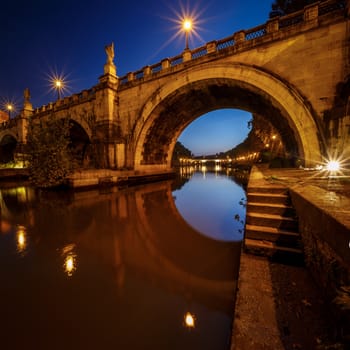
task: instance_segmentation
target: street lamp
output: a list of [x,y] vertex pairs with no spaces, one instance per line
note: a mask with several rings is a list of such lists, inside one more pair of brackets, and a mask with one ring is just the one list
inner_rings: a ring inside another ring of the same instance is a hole
[[61,97],[61,91],[63,88],[63,81],[59,79],[55,79],[57,80],[54,80],[54,87],[57,91],[58,97],[59,100]]
[[185,32],[186,45],[185,50],[187,50],[189,49],[189,45],[188,41],[189,33],[192,29],[192,20],[188,18],[186,19],[184,19],[182,27]]
[[338,172],[340,169],[340,162],[337,160],[329,160],[326,165],[326,169],[331,172]]
[[9,104],[6,105],[7,111],[8,109],[9,118],[10,120],[11,116],[11,111],[13,111],[13,105],[9,103]]

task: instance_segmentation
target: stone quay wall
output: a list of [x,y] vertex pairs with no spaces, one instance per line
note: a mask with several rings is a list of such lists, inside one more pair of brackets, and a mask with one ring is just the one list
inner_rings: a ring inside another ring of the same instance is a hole
[[325,297],[330,301],[331,308],[334,314],[334,320],[337,325],[340,337],[350,338],[350,198],[323,189],[313,185],[304,185],[290,186],[291,198],[299,219],[299,229],[301,233],[304,247],[306,265],[315,281],[325,293]]

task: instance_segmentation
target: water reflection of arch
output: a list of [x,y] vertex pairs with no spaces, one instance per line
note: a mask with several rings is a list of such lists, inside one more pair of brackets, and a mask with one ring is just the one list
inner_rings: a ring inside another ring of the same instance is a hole
[[[236,286],[236,278],[239,264],[240,248],[240,243],[216,241],[202,235],[187,224],[177,210],[172,197],[171,182],[163,182],[148,186],[135,193],[137,212],[139,217],[137,230],[147,251],[155,258],[153,269],[162,270],[158,272],[172,277],[173,283],[168,287],[173,289],[186,283],[191,293],[204,297],[211,305],[227,310],[227,306],[231,304]],[[229,269],[218,269],[217,266],[227,266]],[[157,227],[152,223],[157,222]]]
[[35,199],[35,194],[33,189],[28,187],[20,186],[16,187],[2,188],[0,192],[0,202],[1,220],[5,220],[21,224],[28,225],[30,220],[28,219],[32,216],[32,212],[30,209],[30,203],[34,203]]
[[[187,224],[176,209],[172,196],[171,181],[161,182],[128,188],[121,190],[115,188],[109,193],[102,194],[98,191],[77,193],[74,201],[69,205],[70,209],[77,208],[89,207],[93,210],[94,226],[86,228],[85,232],[77,238],[78,246],[84,246],[103,260],[110,261],[114,265],[116,283],[122,285],[126,278],[125,274],[134,271],[156,284],[160,283],[160,287],[174,294],[186,295],[190,303],[191,296],[195,296],[196,300],[201,300],[208,307],[225,312],[232,309],[236,284],[235,278],[237,274],[240,248],[240,244],[220,242],[208,238],[197,232]],[[104,220],[109,216],[113,218],[112,223]],[[218,265],[225,268],[215,269]]]

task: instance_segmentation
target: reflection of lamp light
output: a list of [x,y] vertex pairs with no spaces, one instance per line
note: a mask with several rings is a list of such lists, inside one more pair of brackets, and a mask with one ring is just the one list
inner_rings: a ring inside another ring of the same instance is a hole
[[189,312],[187,312],[184,317],[185,326],[188,328],[195,328],[195,316]]
[[70,273],[71,273],[74,268],[74,261],[73,256],[67,256],[66,259],[65,263],[66,267],[66,271]]
[[75,271],[77,267],[76,257],[77,257],[73,250],[74,250],[75,246],[75,244],[70,244],[66,246],[65,246],[62,251],[62,255],[64,256],[64,269],[68,276],[72,276]]
[[25,227],[23,226],[19,226],[17,232],[17,248],[18,252],[22,253],[25,251],[26,247],[26,236]]
[[75,257],[74,255],[70,253],[70,254],[66,256],[64,266],[65,264],[65,272],[66,272],[68,276],[72,276],[72,275],[76,268],[75,263]]

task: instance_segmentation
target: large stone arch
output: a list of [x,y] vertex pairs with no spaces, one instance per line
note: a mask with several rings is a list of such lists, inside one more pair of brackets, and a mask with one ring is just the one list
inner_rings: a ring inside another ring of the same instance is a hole
[[323,133],[312,114],[307,102],[297,90],[275,75],[260,68],[239,63],[213,64],[209,63],[198,67],[193,67],[177,75],[176,79],[172,80],[159,88],[144,105],[135,128],[135,154],[134,163],[135,169],[151,168],[167,169],[171,168],[171,155],[177,139],[185,127],[202,114],[218,108],[238,108],[262,114],[271,113],[274,124],[279,126],[288,136],[287,143],[291,149],[295,148],[299,158],[303,160],[305,165],[309,166],[321,161],[323,138]]

